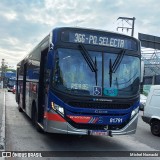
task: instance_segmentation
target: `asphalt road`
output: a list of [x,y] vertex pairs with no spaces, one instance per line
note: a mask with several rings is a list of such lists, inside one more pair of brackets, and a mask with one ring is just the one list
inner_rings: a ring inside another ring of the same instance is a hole
[[[6,92],[6,150],[9,151],[70,151],[74,153],[74,151],[91,151],[90,156],[88,157],[81,157],[81,155],[74,157],[60,157],[44,158],[48,160],[53,159],[68,159],[66,160],[75,159],[111,159],[116,160],[119,152],[117,151],[155,151],[160,150],[160,137],[153,136],[150,131],[150,126],[143,122],[141,118],[142,113],[140,110],[137,132],[133,135],[129,135],[110,137],[100,136],[76,136],[66,135],[46,134],[42,134],[37,132],[33,126],[30,120],[24,113],[20,113],[17,108],[17,105],[15,101],[15,95],[11,93]],[[115,157],[92,157],[92,154],[94,154],[94,151],[105,151],[103,152],[113,151]],[[134,157],[119,157],[118,159],[124,159],[122,160],[133,159],[138,159],[136,160],[143,159],[160,159],[158,156],[158,158]],[[14,158],[17,159],[22,159],[20,158]]]

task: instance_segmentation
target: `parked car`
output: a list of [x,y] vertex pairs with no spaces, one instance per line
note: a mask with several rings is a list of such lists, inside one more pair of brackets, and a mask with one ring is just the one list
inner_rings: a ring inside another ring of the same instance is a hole
[[142,110],[143,112],[144,108],[144,107],[146,104],[147,97],[145,95],[141,94],[140,95],[140,107],[139,105],[141,111]]
[[160,85],[154,85],[156,86],[151,86],[150,91],[147,98],[146,104],[144,108],[143,116],[142,117],[143,121],[147,123],[151,126],[151,131],[153,135],[160,136]]

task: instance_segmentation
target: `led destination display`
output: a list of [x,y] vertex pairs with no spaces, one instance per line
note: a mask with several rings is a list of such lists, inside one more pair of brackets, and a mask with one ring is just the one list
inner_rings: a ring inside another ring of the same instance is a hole
[[91,34],[87,32],[72,32],[67,31],[65,32],[63,31],[61,36],[61,40],[65,42],[77,43],[81,43],[91,45],[107,46],[111,47],[122,48],[132,50],[137,50],[137,42],[132,39],[130,39],[126,37],[121,36],[112,34],[108,34],[104,32],[104,34],[99,34],[99,31],[96,35],[96,33],[91,33]]

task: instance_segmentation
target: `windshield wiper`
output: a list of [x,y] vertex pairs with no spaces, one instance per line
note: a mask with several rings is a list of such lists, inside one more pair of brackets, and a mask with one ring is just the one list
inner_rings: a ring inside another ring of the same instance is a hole
[[92,72],[95,72],[95,76],[96,84],[97,86],[97,70],[98,72],[97,65],[97,61],[95,56],[95,63],[93,60],[86,49],[83,44],[80,44],[79,47],[83,50],[80,50],[82,54],[82,55],[87,63]]
[[97,87],[97,70],[98,72],[97,65],[97,60],[95,55],[95,69],[96,67],[95,75],[96,85]]
[[110,88],[112,84],[112,72],[113,74],[112,67],[112,60],[110,58],[109,65],[109,73],[110,79],[109,77],[110,84]]
[[119,53],[118,54],[113,64],[112,68],[112,72],[115,73],[119,66],[122,60],[126,50],[124,49]]
[[109,65],[109,69],[110,81],[109,79],[110,83],[110,88],[112,85],[112,73],[115,73],[119,66],[121,62],[126,51],[124,48],[117,56],[112,66],[112,60],[110,59]]

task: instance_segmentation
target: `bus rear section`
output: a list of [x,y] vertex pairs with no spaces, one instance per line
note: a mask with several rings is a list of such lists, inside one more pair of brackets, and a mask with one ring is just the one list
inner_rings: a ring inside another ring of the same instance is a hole
[[109,135],[107,136],[117,135],[132,134],[136,132],[137,122],[138,118],[139,104],[140,69],[140,45],[139,41],[132,37],[110,32],[79,28],[56,28],[51,33],[45,42],[44,39],[20,64],[18,86],[20,86],[20,95],[19,106],[36,124],[37,128],[46,132],[68,134],[91,135]]
[[14,78],[8,78],[7,87],[8,92],[13,92],[14,94],[14,91],[16,83],[16,79]]

